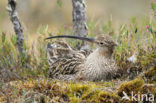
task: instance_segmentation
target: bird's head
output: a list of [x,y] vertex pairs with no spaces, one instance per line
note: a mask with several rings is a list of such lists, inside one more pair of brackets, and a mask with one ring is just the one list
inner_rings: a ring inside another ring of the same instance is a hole
[[113,38],[108,35],[102,35],[104,34],[98,36],[94,39],[94,43],[98,46],[104,48],[102,47],[113,48],[118,45],[116,44],[118,43],[114,43],[116,42],[112,39]]
[[108,51],[113,52],[115,46],[117,46],[117,45],[112,38],[113,37],[111,37],[108,35],[100,34],[102,35],[98,35],[98,36],[94,38],[84,37],[69,35],[63,35],[55,36],[51,36],[45,39],[59,38],[68,38],[77,39],[90,42],[95,44],[98,48],[105,50],[110,50]]

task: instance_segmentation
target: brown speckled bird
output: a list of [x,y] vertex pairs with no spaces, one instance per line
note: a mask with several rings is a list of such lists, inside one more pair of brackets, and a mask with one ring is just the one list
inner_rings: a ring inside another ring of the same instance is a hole
[[96,50],[89,54],[91,55],[87,56],[87,58],[84,51],[77,51],[72,49],[67,43],[63,42],[56,42],[52,44],[48,44],[47,47],[47,53],[48,61],[50,66],[49,71],[49,77],[58,79],[63,80],[86,80],[91,81],[108,80],[112,79],[118,76],[118,73],[119,69],[114,60],[112,55],[114,48],[116,45],[116,44],[112,38],[110,36],[106,35],[99,35],[98,37],[94,38],[81,37],[68,35],[63,35],[59,36],[52,36],[45,39],[60,38],[71,38],[83,40],[94,43],[96,46]]

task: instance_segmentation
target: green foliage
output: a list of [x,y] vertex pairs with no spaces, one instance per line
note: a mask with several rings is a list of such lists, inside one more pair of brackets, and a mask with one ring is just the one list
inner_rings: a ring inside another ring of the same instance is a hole
[[38,30],[37,30],[40,34],[44,34],[43,35],[47,33],[48,29],[48,25],[44,26],[40,26]]
[[143,51],[139,51],[144,53],[141,54],[140,52],[140,56],[138,58],[142,66],[145,66],[143,67],[147,66],[154,65],[152,64],[156,62],[156,58],[155,60],[156,56],[156,51],[153,51],[149,53],[142,50]]
[[61,8],[62,6],[62,0],[57,0],[57,6]]
[[10,39],[12,44],[15,46],[16,46],[17,39],[16,35],[12,35]]
[[109,32],[113,32],[114,31],[112,25],[112,21],[110,20],[107,22],[108,23],[103,26],[103,30],[104,34],[108,34]]
[[155,13],[156,11],[156,3],[151,3],[152,8]]
[[[42,74],[44,76],[46,76],[47,75],[48,63],[47,61],[45,48],[46,43],[44,42],[44,38],[40,36],[40,37],[37,38],[37,44],[38,44],[36,48],[38,51],[38,53],[33,51],[34,52],[30,53],[31,46],[28,46],[26,40],[24,43],[24,48],[26,52],[22,54],[19,55],[18,51],[16,46],[17,38],[15,34],[14,35],[10,35],[2,32],[2,34],[0,37],[0,58],[3,58],[1,59],[0,60],[0,68],[4,68],[2,69],[0,69],[0,73],[4,74],[5,72],[6,74],[5,76],[8,78],[3,78],[3,76],[0,80],[1,82],[1,80],[6,82],[16,78],[29,78],[33,77],[33,78],[38,76]],[[41,28],[39,36],[40,35],[45,35],[47,32],[48,26],[44,26],[46,27]],[[13,76],[10,76],[10,72],[11,74]],[[36,56],[33,55],[35,54]]]
[[3,31],[2,34],[2,38],[1,36],[2,40],[2,43],[4,43],[6,38],[6,35]]
[[2,35],[0,39],[1,39],[0,44],[1,44],[0,49],[0,58],[3,58],[1,59],[0,59],[1,63],[0,61],[0,67],[7,67],[8,68],[13,66],[15,61],[17,60],[17,52],[15,47],[7,40],[6,39],[6,38],[2,32]]

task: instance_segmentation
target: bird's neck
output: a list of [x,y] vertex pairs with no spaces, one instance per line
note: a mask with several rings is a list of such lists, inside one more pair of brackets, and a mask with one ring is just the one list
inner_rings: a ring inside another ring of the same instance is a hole
[[112,53],[109,53],[111,52],[105,49],[103,49],[97,48],[96,50],[87,57],[85,62],[84,65],[85,67],[83,68],[88,68],[83,71],[83,72],[85,76],[85,78],[90,78],[88,79],[95,80],[105,78],[105,74],[104,74],[107,69],[108,71],[108,65],[112,63],[112,62],[109,61],[112,59]]
[[105,57],[106,58],[111,58],[112,56],[112,50],[111,50],[107,48],[98,48],[96,52],[100,53],[98,54]]

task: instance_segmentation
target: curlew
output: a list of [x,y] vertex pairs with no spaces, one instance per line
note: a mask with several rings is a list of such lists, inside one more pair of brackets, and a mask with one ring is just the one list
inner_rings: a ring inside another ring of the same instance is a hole
[[61,80],[83,80],[92,81],[109,80],[119,76],[119,70],[120,70],[116,64],[114,59],[113,58],[112,54],[116,45],[117,45],[112,38],[108,35],[100,35],[95,38],[82,37],[67,35],[62,35],[58,36],[52,36],[45,39],[60,38],[69,38],[78,39],[94,43],[96,47],[95,51],[94,51],[87,56],[84,54],[87,54],[83,51],[81,51],[73,50],[67,43],[59,41],[52,44],[48,44],[47,47],[47,54],[49,65],[50,65],[49,70],[49,77],[54,78]]

